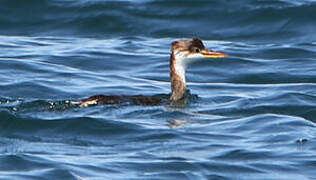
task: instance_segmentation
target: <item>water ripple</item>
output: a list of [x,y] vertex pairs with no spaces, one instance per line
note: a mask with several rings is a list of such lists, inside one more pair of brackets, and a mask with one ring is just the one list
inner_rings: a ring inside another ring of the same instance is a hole
[[[216,1],[124,0],[117,1],[109,0],[31,0],[27,1],[13,0],[4,0],[0,7],[0,142],[0,179],[209,179],[315,179],[315,121],[316,110],[315,57],[315,1],[265,0],[229,1]],[[187,106],[156,106],[110,105],[81,108],[75,103],[79,100],[96,94],[131,95],[142,94],[147,95],[168,96],[170,92],[169,73],[170,44],[176,39],[201,37],[207,48],[229,54],[225,59],[209,59],[192,64],[188,69],[187,80],[192,97]]]

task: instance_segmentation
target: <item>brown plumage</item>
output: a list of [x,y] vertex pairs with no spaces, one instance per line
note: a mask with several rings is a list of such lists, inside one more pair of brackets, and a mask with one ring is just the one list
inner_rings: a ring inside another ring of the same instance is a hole
[[163,99],[152,96],[134,95],[107,95],[109,96],[103,95],[94,95],[96,96],[92,96],[82,101],[81,100],[80,106],[86,106],[96,104],[104,105],[109,104],[120,104],[125,103],[137,105],[148,105],[152,106],[159,105],[163,103]]
[[[177,73],[177,69],[175,68],[180,68],[182,67],[177,67],[177,61],[182,61],[180,60],[182,59],[178,60],[176,57],[176,54],[181,52],[189,54],[199,53],[201,50],[205,50],[205,47],[200,39],[196,38],[195,38],[191,40],[186,40],[176,41],[172,43],[172,51],[170,59],[170,72],[171,88],[172,92],[170,98],[171,101],[176,101],[186,97],[186,85],[185,76],[182,77],[181,75]],[[186,65],[182,63],[179,64],[183,64],[184,68],[184,72],[185,71]]]
[[152,106],[164,104],[168,103],[179,104],[179,102],[186,102],[187,93],[186,84],[185,72],[187,65],[199,59],[206,58],[221,58],[227,56],[225,53],[216,52],[207,50],[200,39],[196,38],[190,40],[182,40],[176,41],[172,43],[172,51],[170,57],[170,70],[171,90],[171,94],[169,98],[163,98],[155,96],[131,95],[112,95],[108,96],[104,95],[98,95],[90,97],[81,101],[79,105],[82,107],[84,107],[95,104],[113,104],[130,103],[136,105],[141,105]]

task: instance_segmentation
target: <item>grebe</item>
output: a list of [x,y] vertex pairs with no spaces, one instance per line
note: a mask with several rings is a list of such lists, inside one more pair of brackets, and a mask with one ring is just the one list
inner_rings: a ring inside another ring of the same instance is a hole
[[86,107],[90,105],[97,104],[118,104],[128,102],[137,105],[150,105],[150,106],[163,104],[164,103],[171,103],[178,104],[176,103],[183,100],[187,98],[186,79],[185,75],[187,66],[191,63],[204,58],[222,58],[227,56],[227,54],[220,52],[216,52],[211,50],[207,50],[202,42],[199,38],[194,38],[191,40],[182,40],[176,41],[172,43],[172,50],[170,58],[170,70],[171,90],[171,94],[169,98],[165,99],[154,96],[133,95],[129,96],[123,95],[98,95],[90,97],[79,102],[79,107]]

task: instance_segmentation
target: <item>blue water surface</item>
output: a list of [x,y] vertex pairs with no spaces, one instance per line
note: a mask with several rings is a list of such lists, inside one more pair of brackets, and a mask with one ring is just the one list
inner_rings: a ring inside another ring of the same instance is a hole
[[[316,173],[316,24],[316,2],[311,0],[246,0],[242,1],[202,0],[61,0],[2,0],[0,4],[0,179],[279,179],[316,179]],[[185,106],[165,106],[108,105],[80,108],[73,102],[98,94],[157,95],[170,93],[169,72],[170,45],[172,41],[200,37],[208,48],[229,54],[228,58],[202,60],[190,66],[187,73],[188,87],[197,98]]]

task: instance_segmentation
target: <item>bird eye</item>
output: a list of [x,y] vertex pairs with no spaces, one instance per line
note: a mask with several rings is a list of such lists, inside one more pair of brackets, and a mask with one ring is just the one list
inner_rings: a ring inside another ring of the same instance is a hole
[[198,52],[199,54],[200,50],[199,48],[195,48],[194,50],[197,54]]

